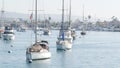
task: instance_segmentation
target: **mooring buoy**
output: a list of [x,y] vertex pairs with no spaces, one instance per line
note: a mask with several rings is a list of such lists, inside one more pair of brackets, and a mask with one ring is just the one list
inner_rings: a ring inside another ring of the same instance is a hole
[[13,52],[9,50],[8,53],[9,53]]

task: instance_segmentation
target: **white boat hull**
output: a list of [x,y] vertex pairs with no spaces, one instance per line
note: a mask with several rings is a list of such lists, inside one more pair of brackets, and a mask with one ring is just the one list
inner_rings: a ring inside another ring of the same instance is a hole
[[69,30],[65,30],[67,31],[64,31],[64,35],[63,37],[63,32],[61,30],[60,32],[60,36],[59,34],[58,40],[56,44],[57,44],[56,47],[57,45],[57,49],[62,49],[66,50],[67,49],[71,49],[72,47],[72,45],[73,39],[71,35],[71,31]]
[[47,59],[51,57],[51,53],[49,52],[41,52],[43,53],[39,52],[34,52],[26,54],[27,58],[26,56],[26,59],[31,60],[38,60]]
[[15,35],[13,34],[3,34],[3,39],[6,40],[14,40],[15,39]]
[[72,48],[72,43],[68,41],[58,41],[56,46],[58,50],[66,50],[67,48],[67,50]]

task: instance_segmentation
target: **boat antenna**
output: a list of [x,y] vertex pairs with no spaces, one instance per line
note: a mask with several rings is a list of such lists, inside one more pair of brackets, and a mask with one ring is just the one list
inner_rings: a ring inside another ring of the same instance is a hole
[[36,1],[35,4],[35,42],[37,42],[37,0],[34,1]]

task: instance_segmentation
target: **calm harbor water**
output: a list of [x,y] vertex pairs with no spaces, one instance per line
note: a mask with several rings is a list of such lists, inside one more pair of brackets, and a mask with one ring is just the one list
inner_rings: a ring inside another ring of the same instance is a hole
[[[34,40],[34,34],[30,31],[26,31],[28,32],[15,32],[16,37],[15,40],[11,41],[5,41],[1,39],[0,40],[0,68],[120,68],[120,32],[87,32],[87,35],[83,37],[84,36],[80,36],[80,31],[77,31],[77,37],[75,41],[73,43],[73,47],[71,50],[65,51],[57,51],[56,48],[56,44],[58,33],[58,31],[52,31],[52,34],[49,36],[41,36],[42,39],[47,40],[48,40],[50,45],[49,45],[52,55],[51,59],[43,60],[33,61],[32,63],[28,63],[26,62],[26,58],[25,51],[28,46],[31,45]],[[13,51],[11,52],[13,53],[8,53],[9,50]],[[13,47],[10,46],[13,45]]]

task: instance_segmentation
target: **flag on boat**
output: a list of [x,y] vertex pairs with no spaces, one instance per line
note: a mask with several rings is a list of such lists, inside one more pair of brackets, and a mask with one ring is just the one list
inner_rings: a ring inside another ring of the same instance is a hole
[[33,17],[33,13],[31,13],[30,18],[31,20]]

